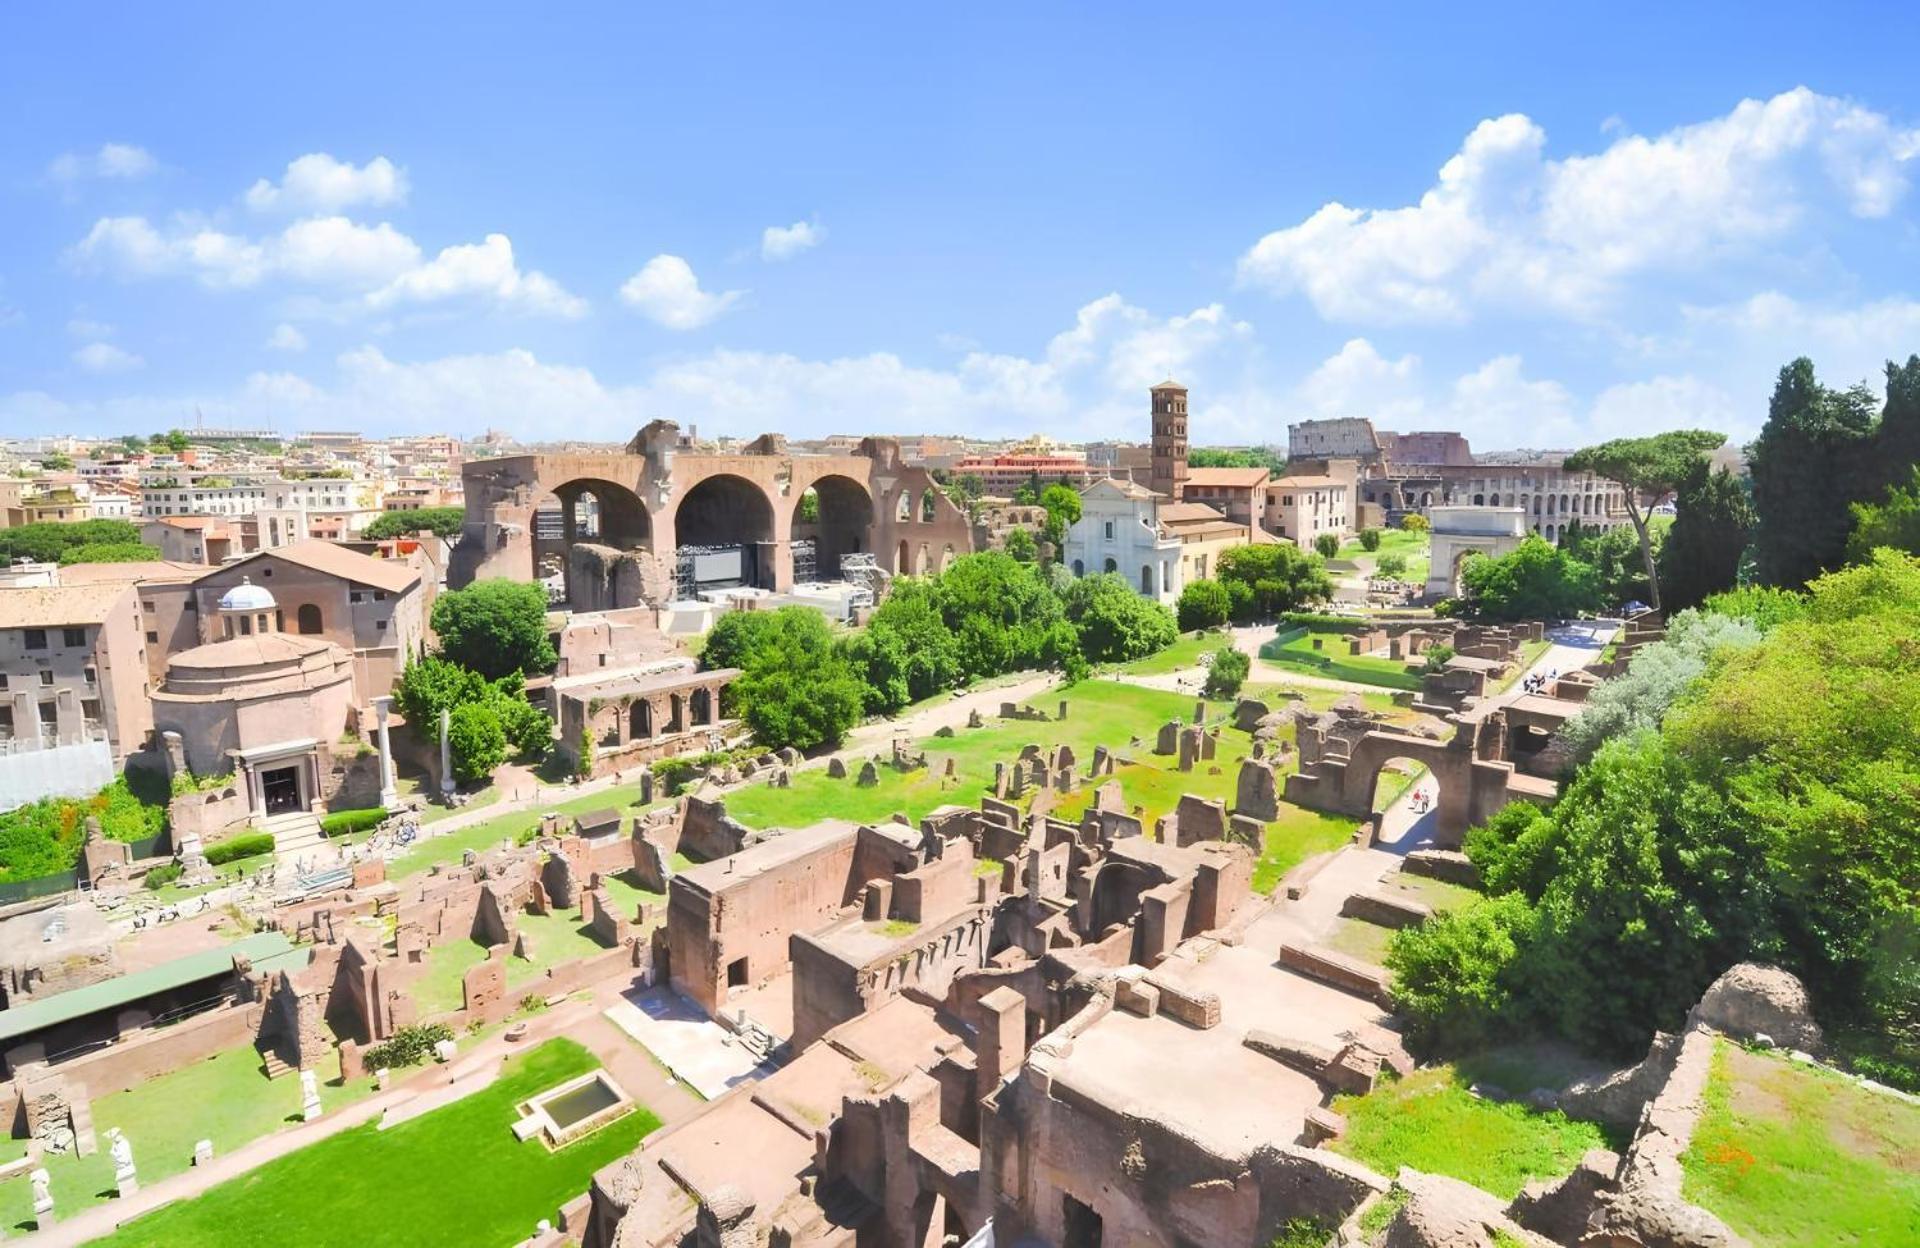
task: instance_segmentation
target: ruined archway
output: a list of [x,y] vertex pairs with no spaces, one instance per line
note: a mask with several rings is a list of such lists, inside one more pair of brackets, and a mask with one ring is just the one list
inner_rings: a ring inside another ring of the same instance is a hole
[[677,544],[675,576],[677,598],[694,598],[704,591],[742,587],[772,589],[775,584],[775,518],[767,495],[754,483],[733,474],[718,474],[705,478],[685,493],[675,510],[674,529]]
[[1131,922],[1141,909],[1140,894],[1156,882],[1139,866],[1123,861],[1111,861],[1099,868],[1092,892],[1092,928],[1086,935],[1096,939],[1113,925]]
[[1399,853],[1435,846],[1443,801],[1440,781],[1421,759],[1402,754],[1382,759],[1376,769],[1368,805],[1377,822],[1379,847]]
[[796,581],[828,581],[842,579],[841,561],[845,555],[867,551],[874,519],[874,503],[866,488],[847,476],[829,475],[817,479],[794,504],[792,531]]
[[583,478],[566,482],[554,488],[553,493],[561,508],[563,540],[567,543],[588,542],[623,550],[648,549],[651,542],[651,519],[641,499],[629,488],[606,480]]

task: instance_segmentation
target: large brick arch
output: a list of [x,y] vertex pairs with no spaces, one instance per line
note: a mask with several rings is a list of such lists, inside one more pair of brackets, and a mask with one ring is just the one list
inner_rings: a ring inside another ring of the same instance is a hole
[[[624,451],[514,456],[471,461],[463,467],[467,519],[448,574],[455,587],[486,577],[533,580],[539,558],[558,554],[569,570],[569,595],[577,609],[664,604],[672,591],[674,562],[683,524],[692,520],[698,538],[719,532],[702,510],[682,516],[681,506],[692,495],[697,505],[716,488],[754,506],[754,541],[768,544],[761,581],[765,588],[784,592],[793,586],[792,544],[797,507],[806,490],[814,487],[836,498],[836,533],[829,552],[834,563],[848,552],[874,553],[882,567],[890,567],[898,543],[966,553],[974,549],[971,525],[921,466],[904,464],[892,439],[869,438],[851,454],[811,455],[791,453],[778,435],[763,435],[738,454],[696,454],[680,446],[677,425],[657,420],[639,432]],[[621,523],[587,543],[574,534],[535,542],[534,512],[589,492],[615,499]],[[594,591],[575,595],[571,576],[576,567],[587,570]],[[892,505],[904,492],[914,500],[911,519],[897,520]],[[870,500],[864,523],[856,524],[856,490]],[[932,492],[933,519],[925,519],[921,500]]]

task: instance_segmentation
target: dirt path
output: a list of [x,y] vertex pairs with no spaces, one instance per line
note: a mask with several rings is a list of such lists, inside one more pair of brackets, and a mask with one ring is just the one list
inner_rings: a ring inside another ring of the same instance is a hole
[[849,761],[883,750],[898,738],[917,740],[930,736],[941,727],[964,728],[971,711],[978,709],[984,718],[992,719],[1002,702],[1025,702],[1046,691],[1060,680],[1057,673],[1044,672],[1030,674],[1007,683],[991,684],[971,689],[960,696],[928,705],[900,717],[862,725],[850,732],[840,750],[809,761],[824,764],[826,759],[836,756]]

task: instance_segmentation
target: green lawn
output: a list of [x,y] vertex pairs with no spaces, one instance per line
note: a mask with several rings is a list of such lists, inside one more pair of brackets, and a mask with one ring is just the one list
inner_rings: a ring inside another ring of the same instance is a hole
[[[1421,678],[1408,670],[1404,661],[1372,655],[1349,655],[1349,635],[1340,629],[1309,629],[1283,643],[1269,642],[1261,647],[1260,657],[1269,663],[1316,676],[1398,689],[1415,690],[1421,688]],[[1322,648],[1313,648],[1317,640]]]
[[[989,721],[979,729],[962,729],[952,738],[926,738],[915,745],[929,754],[930,768],[905,774],[881,766],[878,785],[861,789],[852,778],[833,780],[817,765],[794,773],[790,789],[755,785],[727,797],[727,812],[752,827],[803,826],[828,817],[874,822],[899,811],[916,820],[943,803],[975,806],[990,788],[995,761],[1012,761],[1024,743],[1069,744],[1075,750],[1083,782],[1075,792],[1059,795],[1054,810],[1058,818],[1076,820],[1092,802],[1093,788],[1083,775],[1096,744],[1104,743],[1131,761],[1114,769],[1129,810],[1138,812],[1150,835],[1156,819],[1173,811],[1184,793],[1232,802],[1240,763],[1251,750],[1252,735],[1223,725],[1216,757],[1183,774],[1174,757],[1151,752],[1159,726],[1168,720],[1191,718],[1195,698],[1111,680],[1093,680],[1034,700],[1051,711],[1063,696],[1070,704],[1066,722]],[[1351,837],[1356,821],[1283,804],[1280,818],[1267,825],[1263,855],[1255,870],[1254,888],[1270,893],[1284,873],[1306,857],[1338,847]],[[1226,702],[1209,703],[1209,722],[1219,724],[1231,710]],[[939,775],[946,757],[956,759],[957,781],[944,784]]]
[[486,1090],[383,1132],[370,1121],[261,1167],[190,1200],[158,1210],[99,1243],[119,1248],[168,1248],[190,1244],[200,1248],[253,1248],[262,1243],[298,1244],[310,1248],[356,1248],[377,1243],[385,1248],[425,1248],[450,1242],[506,1245],[525,1238],[541,1218],[555,1218],[559,1206],[584,1191],[594,1171],[631,1151],[661,1123],[644,1107],[554,1153],[538,1140],[517,1143],[510,1130],[516,1103],[598,1065],[590,1052],[571,1040],[556,1039],[508,1060],[499,1080]]
[[[57,1208],[64,1216],[113,1197],[113,1165],[108,1152],[107,1130],[118,1126],[129,1138],[141,1182],[149,1184],[189,1169],[196,1141],[212,1139],[217,1157],[302,1119],[299,1080],[290,1074],[274,1082],[266,1079],[259,1054],[252,1047],[241,1047],[148,1081],[135,1088],[101,1097],[92,1104],[99,1149],[92,1157],[50,1156],[45,1159]],[[31,1188],[22,1180],[0,1184],[0,1226],[22,1230],[31,1218]],[[322,1081],[319,1091],[325,1112],[334,1112],[372,1093],[373,1081],[365,1078],[348,1087]]]
[[1408,569],[1399,579],[1411,582],[1425,581],[1429,566],[1430,539],[1427,533],[1393,529],[1383,530],[1381,543],[1377,551],[1368,553],[1357,539],[1350,541],[1340,548],[1335,558],[1350,561],[1366,558],[1377,559],[1386,554],[1399,554],[1407,560]]
[[1348,916],[1338,920],[1326,943],[1331,949],[1375,966],[1384,966],[1387,947],[1394,929],[1364,920]]
[[1553,1111],[1539,1112],[1517,1102],[1500,1102],[1473,1097],[1468,1091],[1466,1078],[1449,1065],[1417,1071],[1404,1079],[1383,1079],[1369,1094],[1337,1096],[1331,1107],[1346,1118],[1349,1128],[1331,1146],[1389,1176],[1402,1165],[1463,1180],[1504,1199],[1512,1199],[1529,1179],[1568,1174],[1586,1150],[1607,1145],[1600,1127]]
[[625,917],[632,918],[640,904],[660,905],[666,901],[666,894],[655,892],[642,888],[632,880],[630,871],[602,876],[602,883],[606,890],[610,904],[617,908]]
[[388,879],[397,881],[425,871],[437,864],[459,862],[468,849],[485,852],[495,847],[501,840],[517,836],[538,824],[542,814],[551,811],[574,815],[611,806],[629,814],[640,795],[640,786],[637,782],[545,804],[535,810],[502,815],[446,834],[418,841],[388,863]]
[[1716,1043],[1703,1117],[1682,1160],[1685,1196],[1713,1212],[1760,1248],[1784,1248],[1788,1245],[1865,1246],[1920,1244],[1920,1108],[1864,1089],[1838,1075],[1793,1064],[1778,1054],[1749,1052],[1724,1040]]
[[1357,826],[1356,821],[1344,816],[1315,811],[1283,803],[1279,819],[1266,826],[1262,853],[1254,868],[1252,882],[1253,891],[1263,895],[1271,894],[1286,874],[1309,857],[1337,849],[1351,839]]
[[1483,898],[1479,891],[1445,881],[1401,871],[1391,875],[1376,890],[1386,895],[1402,895],[1427,905],[1435,910],[1458,910]]
[[1232,643],[1230,636],[1221,630],[1182,634],[1172,645],[1147,657],[1116,665],[1117,670],[1133,674],[1165,674],[1198,666],[1202,657]]
[[[509,992],[530,982],[550,967],[601,953],[606,949],[572,911],[543,915],[522,911],[517,920],[518,927],[532,943],[534,956],[530,959],[509,957],[506,974]],[[486,960],[487,948],[475,940],[448,941],[427,951],[427,968],[411,989],[423,1017],[459,1009],[464,1005],[463,978],[466,971]]]
[[1364,708],[1370,711],[1407,719],[1413,717],[1410,711],[1395,704],[1391,693],[1351,692],[1317,687],[1281,684],[1260,683],[1243,686],[1242,696],[1260,699],[1276,710],[1284,707],[1289,700],[1289,694],[1298,692],[1310,710],[1325,711],[1336,702],[1348,697],[1359,697]]
[[[845,780],[829,779],[824,766],[810,766],[794,773],[790,789],[755,784],[726,797],[727,813],[752,827],[802,827],[831,817],[865,822],[884,820],[897,810],[916,820],[943,803],[975,806],[991,790],[994,762],[1011,762],[1024,744],[1071,745],[1084,769],[1097,743],[1138,757],[1148,754],[1160,724],[1176,717],[1185,722],[1192,714],[1195,698],[1111,680],[1089,680],[1066,690],[1049,690],[1030,701],[1052,715],[1062,699],[1069,703],[1068,720],[1040,722],[988,718],[981,729],[960,728],[952,738],[927,737],[914,744],[929,755],[929,768],[902,773],[882,764],[877,785],[863,788],[855,784],[860,764],[851,762]],[[945,783],[941,773],[947,758],[956,760],[957,780]],[[1215,702],[1209,715],[1224,716],[1230,707]],[[1127,745],[1132,736],[1144,741],[1137,750]]]

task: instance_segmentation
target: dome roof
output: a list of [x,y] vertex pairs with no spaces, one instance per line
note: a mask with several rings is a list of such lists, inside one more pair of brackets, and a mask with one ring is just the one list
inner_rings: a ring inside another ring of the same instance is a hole
[[242,583],[227,591],[218,601],[218,609],[224,612],[256,612],[274,609],[277,604],[272,594],[263,587],[254,585],[249,578],[243,578]]

